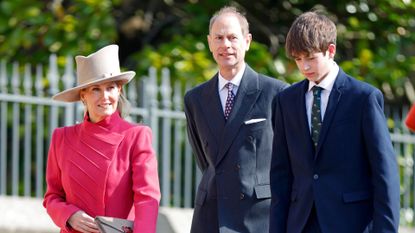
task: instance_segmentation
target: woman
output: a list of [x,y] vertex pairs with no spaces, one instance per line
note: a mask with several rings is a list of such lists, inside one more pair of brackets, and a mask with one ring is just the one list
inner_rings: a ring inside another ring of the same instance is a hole
[[122,94],[122,86],[130,81],[136,75],[133,71],[120,72],[117,45],[109,45],[86,57],[82,56],[76,57],[78,83],[76,87],[66,90],[55,95],[52,99],[68,102],[73,102],[81,100],[85,107],[84,121],[73,126],[58,128],[54,130],[49,150],[46,173],[47,188],[43,204],[55,224],[61,228],[61,232],[81,232],[90,233],[99,232],[94,220],[95,216],[107,216],[134,220],[134,232],[145,233],[152,233],[156,232],[156,226],[160,196],[156,157],[152,148],[151,131],[148,127],[127,122],[121,117],[124,113],[126,101]]

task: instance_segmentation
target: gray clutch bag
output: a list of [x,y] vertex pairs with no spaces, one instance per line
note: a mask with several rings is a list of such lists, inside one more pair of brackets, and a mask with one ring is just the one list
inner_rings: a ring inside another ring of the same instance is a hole
[[97,216],[95,219],[95,223],[96,222],[99,229],[100,233],[133,233],[134,223],[133,221],[125,219],[110,217],[101,216]]

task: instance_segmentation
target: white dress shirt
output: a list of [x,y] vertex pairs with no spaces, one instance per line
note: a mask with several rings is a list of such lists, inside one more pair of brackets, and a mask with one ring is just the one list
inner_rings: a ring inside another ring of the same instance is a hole
[[314,82],[310,81],[309,84],[308,90],[305,95],[306,106],[306,110],[308,121],[309,129],[311,134],[311,112],[313,100],[314,99],[313,94],[312,88],[315,86],[318,86],[324,89],[322,90],[321,95],[321,114],[322,114],[321,118],[324,125],[324,117],[328,102],[330,94],[339,71],[339,66],[334,62],[333,61],[333,66],[332,68],[324,79],[318,84]]
[[218,78],[218,90],[222,106],[223,113],[225,110],[226,101],[228,94],[228,89],[224,86],[229,82],[231,82],[233,85],[232,93],[236,96],[243,74],[245,70],[246,65],[244,64],[241,70],[229,81],[222,77],[219,71]]

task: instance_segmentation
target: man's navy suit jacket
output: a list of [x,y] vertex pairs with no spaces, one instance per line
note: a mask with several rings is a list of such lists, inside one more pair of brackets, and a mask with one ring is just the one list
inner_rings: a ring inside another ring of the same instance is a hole
[[340,69],[329,97],[328,105],[325,114],[317,148],[314,150],[310,134],[305,105],[305,94],[308,88],[309,82],[305,80],[295,84],[280,93],[276,111],[276,135],[274,141],[271,169],[271,185],[272,197],[270,223],[270,233],[301,233],[314,203],[321,230],[325,233],[396,232],[399,224],[399,209],[400,203],[398,167],[383,111],[383,96],[379,90],[363,82],[357,80],[347,75]]
[[[195,233],[234,232],[256,233],[269,231],[270,188],[269,183],[269,175],[272,149],[273,123],[277,95],[287,84],[275,79],[258,74],[247,65],[237,92],[236,99],[229,119],[225,121],[218,91],[218,75],[187,92],[185,96],[185,110],[188,126],[188,137],[194,151],[197,163],[203,174],[197,191],[191,231]],[[251,119],[265,119],[256,123],[248,124]]]

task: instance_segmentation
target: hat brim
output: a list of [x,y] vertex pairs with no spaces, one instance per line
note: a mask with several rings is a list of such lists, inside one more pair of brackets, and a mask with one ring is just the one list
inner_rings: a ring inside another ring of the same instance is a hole
[[128,72],[123,72],[117,75],[104,78],[87,83],[74,87],[58,93],[53,96],[52,99],[55,100],[67,102],[75,102],[80,100],[80,91],[85,88],[89,86],[103,83],[112,81],[121,83],[121,85],[127,84],[129,82],[134,78],[136,72],[132,71],[126,71]]

